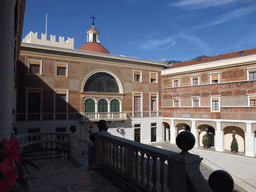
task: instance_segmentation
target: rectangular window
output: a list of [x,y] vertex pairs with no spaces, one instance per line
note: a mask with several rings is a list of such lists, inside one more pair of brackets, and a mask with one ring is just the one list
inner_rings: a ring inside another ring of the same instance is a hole
[[141,93],[134,93],[134,117],[141,117]]
[[57,76],[67,76],[67,64],[57,64]]
[[157,94],[151,94],[150,102],[151,110],[151,116],[157,116]]
[[179,100],[174,100],[174,107],[179,107],[180,105],[179,104]]
[[67,105],[67,98],[66,98],[67,96],[66,91],[56,91],[55,106],[56,120],[66,119]]
[[137,82],[141,82],[141,72],[139,71],[134,71],[134,81]]
[[59,127],[61,128],[56,128],[56,132],[66,132],[66,128],[64,127]]
[[249,71],[249,80],[253,80],[256,79],[256,71]]
[[199,107],[199,99],[197,98],[198,99],[193,99],[193,107]]
[[219,83],[219,75],[218,74],[214,74],[212,75],[211,76],[211,82],[212,84]]
[[139,124],[135,124],[134,127],[134,141],[139,142],[140,142],[140,131],[141,127],[140,129],[141,125]]
[[35,120],[40,120],[41,106],[41,90],[39,89],[28,89],[27,96],[28,101],[27,108],[28,118],[27,116],[28,121]]
[[256,106],[256,97],[250,97],[250,106]]
[[212,111],[219,111],[220,109],[219,102],[219,98],[212,98]]
[[193,77],[192,80],[192,85],[198,85],[199,83],[199,78],[197,77]]
[[41,61],[40,61],[33,60],[29,61],[29,73],[32,74],[41,74]]
[[175,87],[179,87],[179,80],[174,80],[173,83],[174,88]]
[[156,136],[157,124],[155,123],[151,123],[151,142],[156,142]]
[[151,72],[150,75],[150,82],[153,83],[157,83],[157,73],[155,73]]

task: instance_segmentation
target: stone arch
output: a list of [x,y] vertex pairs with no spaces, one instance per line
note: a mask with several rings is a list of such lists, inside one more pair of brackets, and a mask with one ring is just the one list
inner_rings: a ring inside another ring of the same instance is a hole
[[164,139],[162,140],[166,141],[170,141],[171,137],[170,128],[170,124],[166,122],[163,121],[162,123],[163,127],[164,131],[163,129],[164,133]]
[[[214,145],[214,143],[215,129],[212,125],[214,124],[210,123],[212,124],[208,124],[208,122],[204,122],[206,123],[200,124],[196,127],[198,130],[198,141],[199,146],[203,146],[203,137],[206,133],[207,134],[210,136],[210,144],[211,142],[210,146],[213,147]],[[206,126],[208,130],[206,132]]]
[[238,127],[244,131],[245,134],[246,130],[246,123],[242,122],[221,122],[222,131],[224,131],[224,128],[232,126],[237,127]]
[[105,73],[113,77],[115,80],[119,89],[119,93],[123,93],[123,87],[121,82],[117,76],[111,72],[106,70],[96,70],[92,72],[87,75],[84,79],[81,86],[81,92],[84,92],[84,88],[86,84],[87,80],[95,74],[100,73]]
[[241,152],[245,152],[245,136],[243,128],[236,126],[234,126],[230,125],[232,126],[227,126],[223,128],[224,134],[224,149],[227,150],[231,151],[231,145],[233,133],[233,129],[235,129],[235,138],[237,139],[238,145],[238,151]]
[[180,123],[176,125],[177,129],[177,133],[179,133],[185,130],[185,131],[189,131],[190,133],[191,129],[190,126],[188,124],[184,123]]
[[192,124],[190,120],[176,120],[174,121],[175,127],[179,128],[177,126],[180,124],[185,124],[189,126],[190,127],[192,127]]

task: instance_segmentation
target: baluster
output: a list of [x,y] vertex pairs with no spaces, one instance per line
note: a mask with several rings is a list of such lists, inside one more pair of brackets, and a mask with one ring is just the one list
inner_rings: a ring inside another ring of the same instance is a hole
[[115,147],[113,141],[112,144],[112,167],[114,170],[115,166],[115,160],[114,162],[115,158]]
[[135,151],[135,181],[138,182],[139,182],[139,161],[138,163],[139,160],[138,155],[138,151]]
[[161,158],[160,159],[161,166],[160,171],[160,178],[161,188],[161,192],[164,192],[165,176],[165,174],[164,165],[165,159]]
[[121,146],[117,145],[117,154],[116,158],[117,166],[117,172],[121,171],[120,170],[120,147]]
[[131,170],[128,170],[128,164],[127,166],[128,162],[127,164],[128,160],[128,149],[126,146],[124,149],[124,171],[125,175],[129,177],[129,171]]
[[124,147],[120,146],[120,173],[123,174],[123,148]]
[[141,153],[140,168],[141,181],[140,182],[141,186],[144,188],[145,183],[144,176],[144,167],[145,169],[144,164],[144,154],[146,153],[143,152],[139,152]]
[[150,191],[151,187],[150,171],[150,155],[148,154],[146,154],[147,158],[146,170],[147,184],[146,185],[147,191]]
[[158,175],[157,177],[158,172],[157,167],[157,157],[155,156],[151,157],[153,158],[153,162],[152,173],[152,182],[153,186],[152,191],[157,191],[157,181]]
[[119,165],[118,167],[119,161],[118,162],[119,154],[119,147],[117,143],[115,146],[116,157],[115,155],[116,169],[117,172],[119,169]]

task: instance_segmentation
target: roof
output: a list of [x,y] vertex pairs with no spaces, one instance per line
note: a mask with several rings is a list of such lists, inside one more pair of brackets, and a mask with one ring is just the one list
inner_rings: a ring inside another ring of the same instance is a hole
[[110,54],[108,50],[100,44],[95,42],[88,42],[86,43],[77,49],[79,50],[90,51],[94,52],[105,53]]
[[91,27],[88,31],[98,31],[95,27]]
[[230,53],[222,54],[215,56],[209,57],[188,61],[177,63],[169,67],[167,69],[180,67],[187,66],[202,63],[214,61],[225,59],[227,59],[237,57],[249,55],[254,54],[256,54],[256,48],[252,48],[254,49],[251,49],[235,52]]

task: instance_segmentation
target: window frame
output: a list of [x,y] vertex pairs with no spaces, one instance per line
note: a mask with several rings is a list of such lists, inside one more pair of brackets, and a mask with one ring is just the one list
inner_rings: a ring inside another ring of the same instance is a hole
[[[173,86],[173,87],[180,87],[180,79],[174,79],[172,80]],[[177,81],[179,83],[177,84],[179,85],[175,86],[175,83],[173,82]]]
[[[56,71],[55,74],[57,77],[68,77],[68,63],[64,62],[56,62],[55,71]],[[60,66],[61,65],[65,65],[66,70],[65,71],[66,74],[64,75],[58,75],[58,64]]]
[[[137,142],[141,143],[141,124],[135,124],[133,125],[134,131],[134,141]],[[136,139],[135,135],[136,137],[135,130],[139,130],[139,134],[140,132],[139,137],[139,141],[136,141],[135,137]]]
[[[256,95],[249,95],[248,98],[248,106],[251,107],[256,107]],[[251,98],[255,98],[252,100],[254,100],[254,104],[255,105],[251,106]]]
[[[210,75],[210,84],[216,84],[220,83],[220,73],[219,72],[217,73],[212,73],[208,74]],[[218,82],[217,83],[213,83],[212,80],[213,82],[212,77],[213,75],[217,75],[218,77]]]
[[[133,82],[142,82],[142,71],[140,70],[133,70]],[[139,75],[139,80],[137,80],[139,81],[135,80],[135,73],[139,73],[140,77]]]
[[[247,68],[247,79],[248,81],[253,81],[253,80],[256,80],[256,77],[254,79],[250,79],[250,72],[255,72],[256,73],[256,68],[254,67],[253,68]],[[255,76],[256,76],[256,75]]]
[[[195,97],[193,98],[192,99],[192,107],[201,107],[200,97]],[[194,104],[194,100],[198,100],[198,106],[195,106]]]
[[[27,74],[30,75],[42,75],[42,60],[36,59],[28,59],[28,69]],[[31,66],[30,68],[31,63],[30,65],[31,60],[32,61],[38,62],[41,64],[31,64],[34,65],[39,65],[39,73],[32,73],[30,70]]]
[[[180,106],[180,99],[173,99],[173,107],[175,108],[179,108]],[[175,101],[178,101],[178,106],[175,106]]]
[[[141,113],[140,117],[143,117],[143,93],[141,92],[133,92],[133,97],[132,101],[134,102],[132,102],[133,104],[132,108],[133,112],[133,117],[135,117],[135,112],[139,113],[140,112]],[[135,111],[135,96],[138,96],[140,93],[140,111]]]
[[[220,97],[211,97],[210,101],[211,103],[211,112],[220,112],[221,105],[220,104]],[[218,109],[216,110],[217,109],[213,109],[213,100],[218,100]]]
[[28,117],[29,113],[28,110],[29,106],[28,105],[29,95],[28,97],[29,90],[34,90],[32,89],[37,90],[41,91],[40,92],[40,120],[42,120],[42,116],[43,100],[43,93],[42,88],[38,88],[28,87],[26,89],[26,117],[25,117],[27,122],[28,120],[29,122]]
[[[151,142],[157,142],[157,123],[151,123],[151,131],[150,129],[151,133],[150,131],[151,135]],[[155,138],[152,137],[153,133],[152,134],[152,130],[154,130],[155,128]],[[154,124],[156,125],[153,125]],[[153,139],[154,139],[154,140],[153,141]]]
[[[191,85],[194,86],[200,85],[200,76],[199,75],[197,76],[191,76]],[[193,80],[195,80],[193,79],[197,78],[198,84],[195,85]]]
[[[158,73],[156,72],[150,72],[149,79],[149,83],[154,83],[152,84],[156,83],[154,84],[158,83]],[[151,82],[151,78],[152,80],[151,75],[153,74],[157,75],[156,76],[155,82]]]
[[59,114],[63,112],[56,112],[56,103],[57,95],[58,93],[56,92],[62,92],[64,93],[65,91],[66,95],[66,116],[65,120],[69,119],[68,118],[68,109],[69,95],[69,90],[67,89],[55,89],[54,92],[54,120],[56,120],[56,113]]

